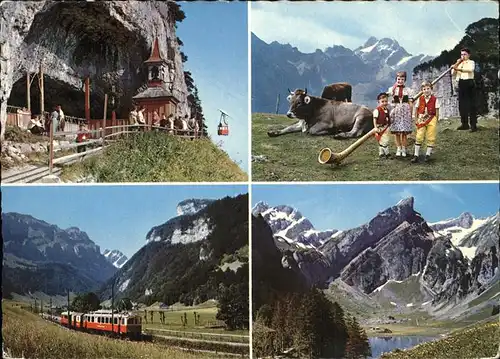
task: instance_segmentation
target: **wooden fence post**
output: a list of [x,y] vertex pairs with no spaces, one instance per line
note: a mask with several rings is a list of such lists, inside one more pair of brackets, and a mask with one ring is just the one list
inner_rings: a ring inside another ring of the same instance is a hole
[[107,106],[108,96],[109,95],[105,94],[104,101],[104,107],[103,124],[103,136],[102,143],[103,147],[105,144],[106,128],[106,124]]
[[26,83],[27,99],[27,108],[30,112],[31,114],[31,105],[30,86],[31,88],[30,74],[31,73],[27,72],[26,77],[27,85]]
[[91,121],[90,120],[90,82],[89,77],[86,77],[85,82],[85,86],[84,84],[85,90],[85,117],[87,122]]
[[52,175],[53,169],[53,154],[54,150],[53,143],[54,139],[53,132],[54,124],[52,120],[50,121],[49,130],[49,174]]
[[43,73],[42,62],[40,62],[39,69],[39,79],[40,99],[40,113],[42,116],[43,118],[44,112],[44,77]]

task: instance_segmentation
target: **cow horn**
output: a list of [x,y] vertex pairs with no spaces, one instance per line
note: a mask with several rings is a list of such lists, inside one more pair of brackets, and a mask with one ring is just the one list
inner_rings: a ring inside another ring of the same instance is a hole
[[287,88],[289,93],[292,94],[292,91],[288,88]]
[[307,88],[305,88],[305,94],[307,94]]

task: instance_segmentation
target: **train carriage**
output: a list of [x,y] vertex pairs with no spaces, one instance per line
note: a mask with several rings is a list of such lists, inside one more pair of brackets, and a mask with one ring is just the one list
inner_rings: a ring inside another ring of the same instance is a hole
[[109,310],[100,310],[93,312],[86,313],[72,312],[61,312],[60,324],[71,328],[93,333],[131,338],[132,339],[140,339],[142,332],[142,318],[138,315],[127,312],[123,313],[113,313]]

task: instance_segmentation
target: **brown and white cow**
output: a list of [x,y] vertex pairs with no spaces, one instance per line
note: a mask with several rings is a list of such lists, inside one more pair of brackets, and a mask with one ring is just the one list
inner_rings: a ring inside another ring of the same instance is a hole
[[322,98],[338,101],[352,102],[352,86],[348,83],[345,82],[341,83],[335,83],[325,86],[321,95],[321,99]]
[[286,117],[293,118],[298,118],[299,122],[279,130],[274,130],[268,131],[268,136],[273,137],[296,132],[303,132],[313,135],[334,135],[334,138],[354,138],[359,137],[370,131],[373,127],[373,118],[372,111],[365,106],[346,102],[335,101],[313,96],[307,94],[307,89],[303,90],[297,89],[288,96],[290,107]]

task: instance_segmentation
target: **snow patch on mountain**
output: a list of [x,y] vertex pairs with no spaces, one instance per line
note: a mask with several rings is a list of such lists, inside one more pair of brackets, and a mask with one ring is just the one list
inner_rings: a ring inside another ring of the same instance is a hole
[[108,262],[112,263],[114,267],[118,268],[122,268],[124,264],[128,261],[128,259],[123,253],[118,250],[113,250],[105,249],[103,253],[103,255],[108,261]]
[[453,219],[449,219],[429,224],[430,228],[433,229],[437,236],[449,236],[452,244],[460,250],[465,257],[471,260],[475,257],[477,246],[462,246],[463,239],[479,229],[483,226],[488,224],[495,219],[495,216],[479,219],[477,219],[468,213],[464,213],[460,217]]
[[334,230],[320,231],[315,229],[311,222],[305,217],[295,208],[287,205],[271,206],[263,202],[259,202],[251,209],[254,216],[260,215],[266,220],[277,239],[281,238],[289,244],[294,244],[302,248],[316,248],[332,238],[338,231]]
[[127,288],[130,282],[130,279],[125,280],[120,286],[119,289],[120,293],[121,292],[125,291]]

